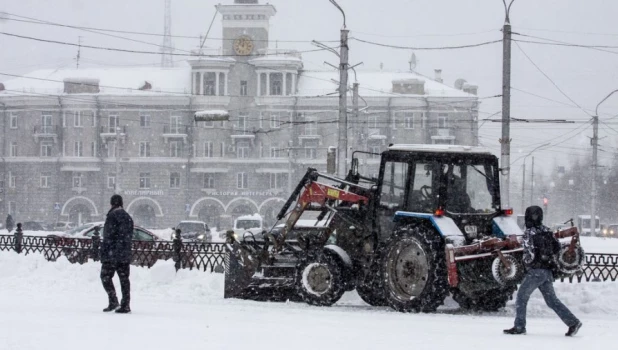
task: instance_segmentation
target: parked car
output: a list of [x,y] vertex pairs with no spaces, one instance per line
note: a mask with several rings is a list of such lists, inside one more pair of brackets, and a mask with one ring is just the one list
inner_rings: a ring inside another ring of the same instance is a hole
[[66,221],[59,221],[53,224],[51,230],[54,231],[63,231],[63,232],[67,231],[76,227],[75,223]]
[[[241,216],[234,220],[233,227],[234,235],[238,237],[242,237],[247,234],[251,235],[261,235],[264,230],[263,223],[263,218],[258,214],[249,215]],[[221,239],[225,239],[227,234],[227,230],[219,232],[219,236]]]
[[[201,221],[182,221],[175,227],[181,231],[180,235],[183,242],[198,242],[203,243],[212,242],[212,235],[208,226],[205,222]],[[175,239],[175,231],[172,235],[172,239]]]
[[39,221],[27,221],[22,223],[22,231],[48,231],[48,228],[46,228],[44,223]]
[[[47,237],[51,239],[92,239],[95,233],[95,227],[100,227],[99,232],[102,240],[105,240],[104,222],[93,222],[75,228],[60,235],[52,234]],[[144,228],[138,226],[134,226],[133,235],[133,242],[140,241],[140,247],[146,251],[151,250],[159,239],[155,234]],[[162,252],[160,253],[146,253],[138,255],[134,254],[132,264],[150,267],[154,265],[158,259],[165,259],[170,257],[170,252]],[[71,263],[82,263],[87,262],[89,257],[89,251],[73,247],[64,247],[63,253]]]

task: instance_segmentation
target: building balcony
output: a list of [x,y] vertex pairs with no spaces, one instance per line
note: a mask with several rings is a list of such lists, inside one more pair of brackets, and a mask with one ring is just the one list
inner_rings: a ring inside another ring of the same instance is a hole
[[38,142],[42,139],[53,139],[54,143],[57,143],[58,135],[58,126],[50,125],[41,125],[39,126],[35,126],[34,129],[34,137],[36,142]]
[[255,139],[255,133],[243,128],[234,128],[231,134],[231,138],[235,140],[251,140]]
[[126,135],[126,126],[119,126],[117,131],[115,126],[101,126],[100,129],[100,136],[103,140],[105,142],[112,140],[116,140],[117,135],[123,143],[124,142]]
[[445,127],[440,127],[436,128],[431,128],[430,131],[430,135],[432,139],[441,139],[450,140],[455,139],[454,133],[452,129],[453,128]]
[[165,143],[168,143],[170,140],[181,139],[186,142],[188,135],[188,126],[180,125],[164,125],[163,136],[165,140]]

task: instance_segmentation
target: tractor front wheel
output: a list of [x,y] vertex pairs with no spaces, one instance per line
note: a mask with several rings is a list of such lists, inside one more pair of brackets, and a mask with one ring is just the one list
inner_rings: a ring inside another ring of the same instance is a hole
[[331,255],[320,252],[302,260],[297,272],[297,290],[303,301],[311,305],[322,306],[331,306],[341,298],[345,291],[344,271],[338,260]]
[[386,246],[382,262],[382,274],[384,283],[385,297],[388,304],[397,311],[406,312],[433,312],[442,304],[448,292],[447,275],[443,240],[432,228],[421,225],[409,225],[401,228],[396,231]]

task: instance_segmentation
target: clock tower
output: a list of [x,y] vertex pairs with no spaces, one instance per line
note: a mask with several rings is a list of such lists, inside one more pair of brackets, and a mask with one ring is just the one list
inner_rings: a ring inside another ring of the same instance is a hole
[[223,55],[232,55],[241,60],[245,57],[248,59],[252,56],[264,54],[268,48],[270,18],[276,13],[275,6],[268,4],[259,4],[258,0],[234,0],[234,5],[216,5],[218,12],[222,14],[223,36]]

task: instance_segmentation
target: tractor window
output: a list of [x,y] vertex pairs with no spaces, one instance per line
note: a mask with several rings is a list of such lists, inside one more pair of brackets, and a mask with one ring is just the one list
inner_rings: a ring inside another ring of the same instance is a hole
[[409,198],[408,211],[430,213],[436,209],[435,196],[437,194],[437,190],[434,194],[432,185],[434,174],[434,170],[432,165],[428,163],[415,163],[411,191]]
[[380,204],[392,209],[401,209],[403,205],[407,175],[408,173],[408,164],[399,162],[387,162],[385,165]]
[[493,177],[493,173],[490,171],[491,167],[479,165],[468,165],[467,168],[466,191],[469,198],[471,207],[475,209],[477,213],[478,211],[487,212],[494,212],[493,204],[492,192],[489,187],[494,183],[488,180]]

